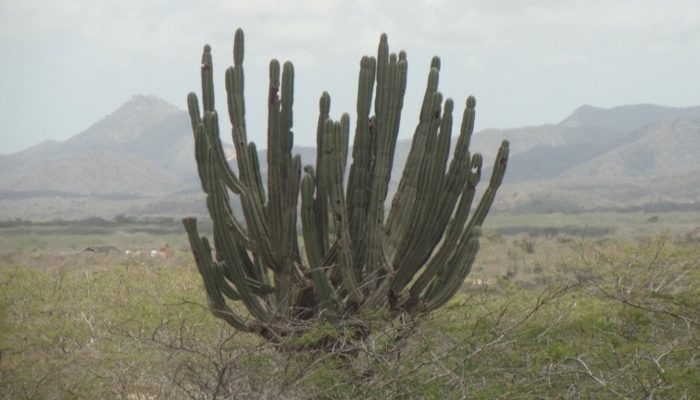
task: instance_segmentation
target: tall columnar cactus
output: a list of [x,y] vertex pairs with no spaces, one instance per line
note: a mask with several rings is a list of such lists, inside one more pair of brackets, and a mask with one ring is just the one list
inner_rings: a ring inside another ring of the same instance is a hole
[[[385,208],[406,86],[407,64],[405,52],[390,53],[386,35],[381,36],[377,57],[363,57],[360,63],[356,121],[348,183],[344,184],[349,150],[350,118],[344,113],[338,122],[329,118],[330,96],[323,92],[319,104],[316,165],[302,167],[300,155],[292,155],[293,66],[289,61],[282,66],[274,59],[270,64],[268,107],[267,191],[264,187],[255,144],[248,141],[245,120],[243,53],[243,33],[239,28],[234,37],[234,64],[225,73],[228,111],[239,172],[234,172],[227,163],[219,137],[218,115],[215,108],[211,47],[205,46],[201,64],[202,111],[195,93],[188,95],[188,107],[195,139],[197,167],[213,224],[213,246],[198,234],[195,218],[183,220],[213,313],[239,330],[258,333],[275,342],[292,333],[303,331],[319,319],[345,324],[363,311],[387,307],[395,313],[424,313],[442,306],[457,292],[470,270],[479,248],[480,229],[505,174],[509,144],[504,140],[497,154],[490,182],[476,208],[470,212],[482,169],[482,156],[468,152],[474,125],[475,99],[468,97],[452,159],[449,155],[453,121],[453,100],[444,100],[438,89],[440,61],[437,57],[432,60],[423,102],[411,149],[387,216]],[[239,197],[243,221],[231,207],[231,194]],[[297,211],[301,217],[301,238],[298,232]]]

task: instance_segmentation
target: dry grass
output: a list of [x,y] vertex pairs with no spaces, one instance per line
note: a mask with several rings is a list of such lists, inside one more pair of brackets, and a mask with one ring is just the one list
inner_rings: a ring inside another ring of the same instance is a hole
[[[158,259],[82,253],[50,246],[40,251],[0,252],[0,399],[100,398],[136,399],[323,398],[693,398],[700,390],[697,371],[700,367],[700,236],[691,230],[645,238],[589,238],[486,235],[474,270],[457,298],[435,314],[419,319],[388,320],[386,315],[367,315],[374,332],[366,342],[357,343],[357,357],[348,357],[330,353],[283,351],[250,335],[236,333],[208,313],[201,283],[189,253],[179,248],[174,259]],[[314,332],[292,339],[294,348],[315,337]],[[319,325],[318,335],[333,334],[333,326]],[[141,238],[134,245],[152,246]]]

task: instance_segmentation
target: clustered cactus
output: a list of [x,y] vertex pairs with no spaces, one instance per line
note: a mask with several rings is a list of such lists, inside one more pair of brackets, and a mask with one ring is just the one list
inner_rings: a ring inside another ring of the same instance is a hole
[[[457,292],[470,270],[479,248],[480,229],[505,173],[509,144],[504,140],[497,154],[490,182],[475,210],[470,211],[482,169],[482,156],[468,152],[474,125],[475,99],[468,97],[453,155],[449,158],[454,104],[438,91],[440,58],[433,58],[421,110],[410,152],[387,216],[385,208],[406,86],[407,64],[405,52],[390,54],[386,35],[381,36],[377,57],[363,57],[360,64],[356,124],[347,186],[344,182],[349,150],[350,117],[344,113],[338,121],[330,119],[330,96],[323,92],[319,104],[316,165],[303,166],[299,155],[292,155],[293,64],[270,61],[268,109],[267,190],[263,186],[255,144],[247,139],[244,96],[243,31],[238,29],[234,41],[234,65],[225,72],[228,109],[239,172],[230,169],[220,141],[218,115],[215,109],[211,48],[205,45],[201,66],[202,88],[202,113],[195,93],[188,95],[188,105],[195,141],[197,167],[213,224],[214,254],[207,238],[199,236],[195,218],[183,219],[199,271],[202,275],[212,313],[239,330],[257,333],[275,342],[306,329],[319,319],[341,325],[356,320],[363,312],[386,308],[395,313],[425,313],[442,306]],[[233,212],[231,194],[239,196],[244,222]],[[301,237],[297,234],[300,214]],[[231,306],[241,302],[246,308]]]

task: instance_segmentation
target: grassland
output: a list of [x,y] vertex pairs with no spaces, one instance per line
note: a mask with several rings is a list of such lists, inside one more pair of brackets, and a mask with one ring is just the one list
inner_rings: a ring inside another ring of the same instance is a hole
[[[656,215],[633,214],[520,216],[494,215],[489,222],[476,264],[459,295],[441,311],[420,319],[388,320],[386,315],[368,315],[374,330],[369,340],[358,344],[355,358],[328,353],[293,351],[321,336],[343,336],[328,324],[277,347],[245,334],[235,332],[208,313],[203,288],[181,233],[156,234],[123,228],[112,232],[77,234],[44,226],[22,232],[0,231],[0,398],[15,399],[188,399],[424,398],[527,399],[556,398],[700,398],[700,219],[698,215],[669,213]],[[84,247],[106,245],[139,250],[156,248],[167,243],[176,250],[175,257],[166,259],[83,252]],[[587,235],[594,226],[612,228],[603,235]],[[525,227],[513,234],[501,230],[514,226]]]

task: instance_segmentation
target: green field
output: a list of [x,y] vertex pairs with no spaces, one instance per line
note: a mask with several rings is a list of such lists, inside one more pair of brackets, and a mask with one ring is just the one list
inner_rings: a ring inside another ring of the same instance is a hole
[[[317,399],[472,398],[479,399],[700,398],[700,248],[700,216],[684,213],[652,214],[494,215],[486,228],[479,257],[460,294],[444,308],[426,318],[387,321],[387,315],[367,315],[374,332],[366,342],[358,343],[355,357],[297,349],[323,336],[343,336],[328,324],[276,347],[250,335],[237,333],[208,313],[203,287],[182,233],[141,233],[130,224],[96,233],[78,233],[48,225],[0,229],[0,398],[15,399],[203,399],[220,398]],[[169,259],[83,252],[88,246],[114,246],[120,249],[149,250],[168,243],[176,253]],[[593,235],[595,228],[611,228],[602,235]],[[502,230],[520,226],[511,234]]]

